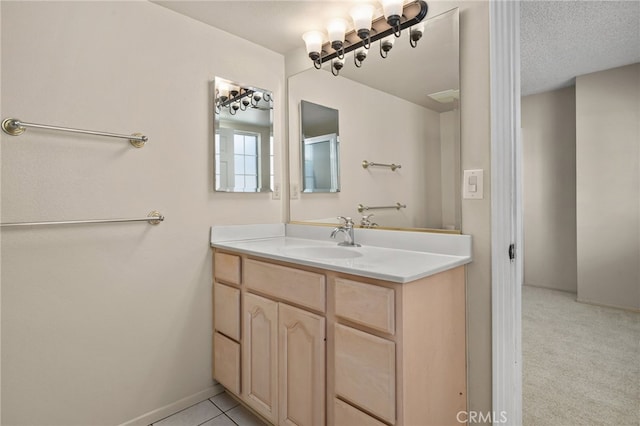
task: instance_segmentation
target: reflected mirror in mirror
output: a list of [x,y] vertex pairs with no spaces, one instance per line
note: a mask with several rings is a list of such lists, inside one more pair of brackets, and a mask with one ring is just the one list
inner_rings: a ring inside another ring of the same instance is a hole
[[214,138],[215,142],[214,175],[214,187],[216,191],[229,192],[270,192],[273,187],[274,178],[273,155],[273,106],[272,93],[266,90],[216,77],[214,83]]
[[[296,222],[335,223],[337,216],[351,216],[358,225],[365,215],[374,214],[368,220],[382,228],[413,228],[447,230],[461,230],[461,218],[459,39],[459,12],[443,2],[430,3],[423,34],[415,48],[410,47],[408,31],[402,32],[385,59],[380,57],[378,42],[373,43],[360,67],[354,64],[353,54],[347,54],[338,76],[332,75],[328,61],[319,71],[311,67],[288,78],[290,175],[292,187],[305,185],[301,160],[299,117],[295,115],[302,100],[321,105],[328,105],[340,112],[340,157],[338,166],[340,192],[327,194],[308,194],[303,191],[290,199],[290,220]],[[388,167],[362,167],[363,161],[376,163],[402,165],[394,170]],[[371,210],[358,211],[358,205],[369,206]],[[399,203],[407,208],[396,208]]]
[[300,104],[301,130],[301,144],[303,179],[303,191],[307,193],[312,192],[336,192],[340,191],[339,182],[339,125],[338,110],[302,100]]

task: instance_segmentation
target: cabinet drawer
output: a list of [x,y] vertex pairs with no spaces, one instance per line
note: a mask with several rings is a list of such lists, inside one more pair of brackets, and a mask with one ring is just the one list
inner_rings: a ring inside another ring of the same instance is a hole
[[214,329],[219,332],[229,337],[238,341],[240,340],[240,290],[226,285],[215,282],[214,285]]
[[335,281],[335,311],[336,315],[343,318],[368,327],[390,334],[394,334],[395,330],[395,301],[394,290],[390,288],[368,284],[350,280],[337,278]]
[[395,343],[346,326],[335,324],[335,386],[336,394],[388,422],[394,424],[396,417],[396,368]]
[[247,288],[256,290],[262,293],[325,313],[325,276],[321,274],[300,270],[293,268],[247,259],[244,263],[244,282]]
[[334,424],[337,426],[347,426],[351,425],[366,426],[386,426],[385,424],[372,417],[367,414],[336,398],[334,401]]
[[213,368],[214,374],[214,378],[220,382],[227,389],[237,395],[240,395],[240,345],[232,340],[218,333],[214,333],[213,345],[214,351],[214,363]]
[[241,260],[239,256],[222,253],[216,251],[214,254],[214,277],[220,280],[239,285],[241,282],[241,277],[240,273],[241,269]]

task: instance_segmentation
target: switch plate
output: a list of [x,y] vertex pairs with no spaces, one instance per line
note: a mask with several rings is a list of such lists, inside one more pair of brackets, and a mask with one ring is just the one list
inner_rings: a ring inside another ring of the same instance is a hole
[[290,199],[294,199],[294,200],[299,198],[299,189],[298,185],[294,183],[294,184],[291,185],[290,198]]
[[280,184],[275,183],[274,186],[272,193],[272,200],[280,200],[281,198]]
[[483,172],[482,168],[477,170],[464,170],[463,179],[463,199],[483,199]]

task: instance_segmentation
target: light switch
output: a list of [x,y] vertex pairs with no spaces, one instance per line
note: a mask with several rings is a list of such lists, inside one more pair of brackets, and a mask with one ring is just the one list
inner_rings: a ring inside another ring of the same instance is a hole
[[293,183],[290,187],[290,199],[295,200],[297,200],[299,197],[299,188],[297,184]]
[[464,170],[463,181],[463,199],[483,199],[483,169],[477,170]]
[[274,186],[272,193],[272,200],[279,200],[281,199],[280,184],[275,183]]

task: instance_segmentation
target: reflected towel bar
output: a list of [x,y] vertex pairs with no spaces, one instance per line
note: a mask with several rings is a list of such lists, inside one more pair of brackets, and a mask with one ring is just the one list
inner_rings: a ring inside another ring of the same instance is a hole
[[86,220],[60,221],[36,222],[24,222],[4,223],[0,223],[0,227],[28,226],[51,225],[81,224],[103,223],[126,222],[136,222],[145,221],[152,225],[156,225],[165,220],[165,217],[157,211],[151,211],[147,217],[143,218],[121,219],[108,219]]
[[143,147],[148,140],[147,136],[137,133],[130,135],[125,135],[99,131],[95,131],[62,127],[24,122],[18,119],[12,118],[8,118],[2,121],[2,130],[6,133],[13,136],[18,136],[24,133],[27,128],[35,128],[70,132],[117,138],[125,139],[129,140],[130,144],[137,148]]
[[387,209],[395,209],[399,210],[402,208],[407,208],[406,204],[402,204],[398,202],[396,205],[390,206],[365,206],[361,204],[358,205],[358,212],[361,213],[364,211],[372,210]]
[[362,162],[362,167],[366,169],[373,166],[386,167],[391,168],[392,171],[395,171],[397,169],[401,168],[402,166],[398,164],[388,164],[371,162],[364,160]]

